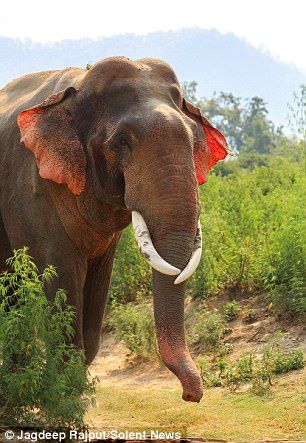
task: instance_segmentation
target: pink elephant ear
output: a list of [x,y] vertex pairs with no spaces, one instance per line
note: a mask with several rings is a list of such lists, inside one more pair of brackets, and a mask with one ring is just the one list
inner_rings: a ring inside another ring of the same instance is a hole
[[63,103],[66,98],[76,93],[75,89],[71,87],[67,89],[51,96],[42,103],[38,105],[20,112],[17,120],[21,135],[21,140],[24,144],[35,156],[40,176],[60,184],[67,184],[69,189],[77,196],[83,191],[86,181],[86,159],[84,151],[74,126],[72,117],[69,111],[65,108]]
[[196,107],[186,100],[184,98],[183,103],[183,109],[185,113],[202,127],[204,138],[195,142],[194,149],[194,159],[198,184],[200,185],[206,182],[210,169],[219,161],[225,159],[227,155],[233,155],[233,154],[228,147],[224,135],[209,122],[207,118],[201,113],[200,109]]

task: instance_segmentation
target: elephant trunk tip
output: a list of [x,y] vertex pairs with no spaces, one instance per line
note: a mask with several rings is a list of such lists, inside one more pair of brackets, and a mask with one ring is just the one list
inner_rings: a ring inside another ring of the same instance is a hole
[[179,346],[171,346],[171,345],[163,333],[159,330],[157,335],[160,354],[163,361],[167,368],[177,376],[182,386],[183,390],[182,399],[189,402],[200,402],[203,395],[203,386],[202,379],[194,362],[191,357],[189,352],[186,346],[181,347]]
[[192,366],[186,370],[182,373],[178,374],[178,378],[179,378],[182,385],[183,391],[182,398],[184,401],[193,402],[199,403],[201,401],[203,394],[203,387],[202,380],[192,361]]
[[185,401],[190,402],[194,402],[199,403],[201,401],[203,394],[203,392],[201,392],[195,395],[191,393],[183,393],[182,395],[182,399]]
[[177,376],[181,383],[183,389],[182,398],[184,401],[200,403],[203,395],[203,385],[202,380],[194,364],[190,358],[190,361],[187,361],[181,364],[175,365],[172,364],[170,365],[165,362],[166,366]]
[[194,402],[199,403],[201,400],[203,396],[203,389],[202,385],[197,389],[193,389],[193,391],[189,393],[189,389],[183,391],[182,398],[185,401],[190,402]]

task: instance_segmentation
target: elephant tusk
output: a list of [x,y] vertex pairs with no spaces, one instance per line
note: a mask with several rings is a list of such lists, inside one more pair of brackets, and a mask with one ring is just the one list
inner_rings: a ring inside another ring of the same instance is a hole
[[194,242],[194,245],[193,252],[189,261],[185,268],[183,270],[177,278],[175,279],[174,284],[179,284],[186,280],[194,273],[198,266],[200,262],[202,251],[202,234],[200,220],[198,222],[197,230]]
[[151,265],[151,267],[163,274],[170,275],[177,275],[181,273],[181,270],[173,266],[164,260],[158,253],[153,245],[149,231],[145,221],[141,214],[135,211],[132,211],[132,222],[134,230],[135,238],[141,253],[149,264]]

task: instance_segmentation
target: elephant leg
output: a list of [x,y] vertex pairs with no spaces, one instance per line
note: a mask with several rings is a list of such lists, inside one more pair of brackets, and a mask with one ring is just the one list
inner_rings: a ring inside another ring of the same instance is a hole
[[59,275],[50,282],[45,284],[45,291],[48,299],[53,302],[57,289],[64,289],[67,293],[67,304],[71,305],[75,308],[76,314],[75,320],[73,325],[75,330],[74,340],[74,344],[80,348],[84,348],[83,335],[83,293],[87,270],[87,259],[69,238],[56,213],[50,206],[45,207],[32,204],[28,204],[32,212],[30,218],[25,210],[21,210],[22,217],[18,214],[17,210],[13,211],[14,207],[8,207],[5,213],[2,212],[5,229],[12,249],[18,249],[25,246],[29,247],[29,254],[33,257],[40,273],[47,266],[51,264],[55,266],[58,274]]
[[6,264],[6,259],[12,256],[13,252],[12,251],[6,231],[4,227],[3,221],[0,213],[0,273],[6,270],[7,269]]
[[115,252],[118,241],[120,237],[120,232],[114,239],[103,256],[96,258],[89,262],[88,269],[84,291],[83,308],[83,330],[84,344],[86,359],[86,363],[89,364],[93,361],[99,349],[101,330],[104,311],[107,301],[107,297]]
[[75,332],[73,339],[73,343],[80,349],[84,349],[83,326],[83,294],[87,270],[87,263],[86,258],[81,255],[79,251],[72,249],[69,254],[71,258],[67,263],[66,259],[67,255],[67,249],[64,256],[58,254],[58,251],[54,251],[48,257],[48,263],[46,262],[44,256],[42,259],[45,264],[54,264],[57,270],[58,278],[55,278],[52,282],[47,284],[46,292],[48,299],[53,300],[57,290],[59,289],[64,289],[67,293],[67,304],[71,305],[75,310],[75,319],[73,325]]

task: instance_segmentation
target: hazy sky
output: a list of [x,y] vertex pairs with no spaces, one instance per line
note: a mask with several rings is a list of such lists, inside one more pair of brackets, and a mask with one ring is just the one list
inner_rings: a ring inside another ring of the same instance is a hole
[[274,56],[286,62],[293,63],[306,73],[306,21],[306,0],[207,0],[177,1],[169,0],[85,0],[81,1],[63,0],[0,0],[0,35],[12,37],[29,38],[36,41],[47,42],[85,37],[94,38],[126,33],[144,34],[154,31],[176,30],[185,27],[215,28],[221,32],[232,32],[255,46],[268,51]]

